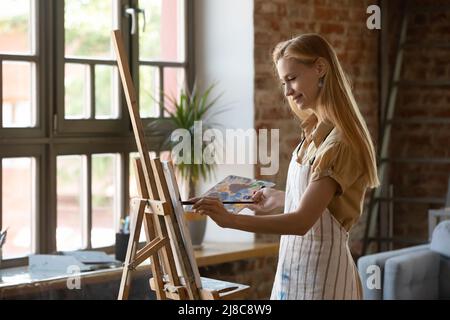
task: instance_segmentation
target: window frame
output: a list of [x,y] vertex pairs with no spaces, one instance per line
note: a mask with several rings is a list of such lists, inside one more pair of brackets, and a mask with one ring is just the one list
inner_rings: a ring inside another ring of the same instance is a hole
[[28,54],[12,54],[0,53],[0,104],[2,104],[3,98],[3,90],[2,67],[3,61],[18,62],[31,62],[35,64],[36,81],[35,82],[35,97],[36,127],[5,128],[3,126],[3,111],[0,112],[0,136],[9,138],[18,137],[42,137],[45,135],[46,121],[46,104],[44,91],[46,91],[46,74],[43,68],[46,50],[44,32],[45,27],[40,23],[45,15],[46,5],[45,1],[41,0],[32,0],[33,8],[31,15],[32,22],[35,33],[34,40],[34,46],[35,52]]
[[[164,131],[170,129],[170,126],[164,117],[164,68],[184,68],[185,87],[190,93],[194,87],[195,79],[195,65],[194,52],[195,40],[194,36],[195,32],[194,27],[194,0],[182,0],[184,3],[184,37],[185,41],[184,46],[184,56],[185,58],[183,62],[175,61],[140,59],[139,54],[139,29],[138,27],[133,39],[131,39],[130,66],[131,74],[135,88],[137,100],[139,106],[140,94],[140,82],[139,71],[141,65],[145,66],[158,68],[159,79],[159,88],[161,88],[161,92],[159,96],[160,104],[159,108],[160,114],[159,118],[141,118],[145,132],[149,132],[148,128],[155,119],[159,119],[160,123],[159,128]],[[139,4],[139,0],[130,0],[133,7],[137,8]]]
[[[3,215],[3,196],[2,191],[4,187],[3,184],[3,167],[2,160],[5,158],[11,158],[34,157],[36,162],[35,169],[34,186],[31,187],[35,190],[33,202],[35,212],[31,216],[31,234],[32,238],[31,247],[31,254],[40,252],[45,243],[46,227],[46,217],[41,214],[41,212],[45,212],[48,208],[48,204],[45,200],[45,190],[46,184],[43,178],[46,174],[46,164],[47,160],[44,146],[40,145],[24,143],[20,145],[10,145],[5,148],[0,148],[0,229],[3,229],[2,221]],[[6,259],[2,260],[2,267],[8,267],[27,263],[27,257],[19,257],[17,258]]]
[[[118,219],[124,217],[128,214],[127,207],[128,199],[126,195],[128,191],[128,182],[127,184],[128,173],[125,166],[129,163],[124,155],[127,155],[133,148],[132,142],[123,140],[119,143],[107,144],[106,137],[88,145],[81,143],[62,143],[55,145],[54,152],[54,160],[57,165],[57,156],[76,155],[87,156],[87,175],[84,180],[85,185],[82,186],[83,195],[87,202],[82,205],[81,211],[83,224],[82,227],[82,244],[86,246],[82,249],[92,250],[91,240],[92,220],[92,155],[109,153],[114,154],[118,154],[120,157],[119,165],[120,169],[119,185],[115,187],[120,191],[118,197],[119,208],[116,210],[120,212],[119,217],[115,217],[118,223]],[[57,218],[57,185],[56,187],[54,200],[52,204]],[[114,246],[110,246],[97,248],[93,250],[106,249],[110,253]],[[55,233],[55,251],[56,249],[56,232],[57,224],[56,222]],[[57,166],[54,168],[57,170]]]
[[[0,128],[0,157],[36,157],[36,198],[35,253],[47,254],[56,252],[57,203],[57,156],[71,154],[121,153],[120,202],[120,214],[124,217],[129,212],[129,153],[137,151],[124,96],[122,87],[119,79],[119,109],[122,104],[122,118],[118,120],[97,120],[68,122],[60,121],[64,116],[64,110],[61,106],[61,96],[64,102],[64,91],[61,91],[61,68],[64,72],[64,6],[64,1],[56,0],[35,0],[36,64],[36,98],[37,126],[33,128]],[[194,60],[193,0],[185,0],[185,60],[186,84],[188,88],[193,88],[195,67]],[[119,22],[130,59],[131,70],[134,81],[138,75],[136,71],[137,60],[134,60],[137,53],[138,39],[130,41],[128,18],[122,15]],[[146,130],[146,141],[152,152],[161,153],[162,136],[152,134],[146,125],[155,119],[143,119]],[[3,260],[2,267],[14,267],[28,264],[28,257]],[[120,0],[121,13],[127,5],[137,7],[138,0]],[[115,246],[94,249],[112,253]],[[2,207],[1,186],[0,181],[0,220]],[[139,83],[135,82],[136,90],[139,90]],[[4,59],[5,54],[0,54],[0,60]],[[104,125],[98,126],[101,121]]]
[[[65,32],[64,25],[64,1],[56,1],[55,9],[56,15],[56,26],[63,26],[63,28],[55,28],[56,50],[57,54],[56,71],[57,86],[56,91],[57,109],[53,121],[53,129],[57,135],[77,134],[81,136],[96,133],[106,135],[122,135],[126,132],[132,135],[129,115],[122,87],[119,79],[119,118],[110,120],[82,119],[64,119],[64,73],[65,63],[73,63],[90,64],[91,76],[96,65],[118,65],[113,59],[109,60],[88,58],[66,58],[64,49],[65,43],[64,36]],[[192,0],[182,0],[184,4],[184,61],[144,60],[139,60],[139,27],[134,35],[130,35],[130,25],[129,18],[123,14],[127,7],[137,8],[140,0],[118,0],[118,6],[117,13],[118,25],[122,32],[125,44],[126,53],[130,58],[130,68],[139,106],[139,90],[140,86],[139,71],[140,65],[158,68],[159,78],[159,88],[162,88],[160,95],[160,118],[142,118],[145,132],[150,133],[149,125],[157,119],[161,122],[161,130],[169,130],[170,126],[166,123],[163,112],[164,106],[164,68],[177,68],[184,69],[185,85],[189,91],[193,88],[195,79],[194,44],[193,16],[194,12]],[[95,99],[95,79],[92,80],[89,91],[94,92],[94,97],[90,96],[91,102]]]
[[[128,113],[124,109],[126,105],[123,98],[119,98],[119,118],[106,120],[104,119],[99,120],[95,119],[95,107],[92,111],[94,119],[65,119],[65,86],[64,82],[65,78],[65,63],[74,63],[89,64],[90,72],[91,81],[89,90],[91,103],[95,103],[95,65],[117,65],[113,58],[106,59],[65,57],[65,16],[64,12],[65,8],[65,1],[56,1],[55,5],[56,19],[55,17],[56,73],[56,108],[54,118],[53,129],[57,135],[71,135],[75,134],[82,135],[91,135],[95,133],[106,135],[117,133],[122,134],[127,131],[127,124],[129,121]],[[128,1],[124,0],[117,0],[117,15],[118,27],[123,31],[125,43],[129,42],[128,31],[128,25],[125,18],[121,13]],[[122,97],[121,85],[119,80],[119,95]]]

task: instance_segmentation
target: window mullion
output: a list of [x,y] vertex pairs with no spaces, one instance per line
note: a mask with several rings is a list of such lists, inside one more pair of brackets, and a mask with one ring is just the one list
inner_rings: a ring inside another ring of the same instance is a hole
[[187,67],[184,69],[186,74],[185,80],[185,85],[187,86],[188,92],[192,92],[193,90],[195,79],[195,41],[194,37],[195,33],[194,16],[194,1],[184,0],[185,10],[185,18],[184,22],[185,26],[185,62]]
[[159,76],[159,96],[160,102],[159,100],[160,106],[160,118],[164,118],[164,68],[163,66],[159,66],[158,68]]
[[40,200],[41,200],[39,216],[39,253],[46,253],[55,252],[57,247],[56,228],[57,230],[57,165],[56,156],[54,152],[53,137],[56,130],[58,109],[57,82],[59,78],[58,71],[58,63],[55,59],[55,50],[58,46],[58,41],[55,40],[58,33],[57,28],[58,24],[61,20],[55,14],[55,2],[45,1],[40,1],[39,19],[37,24],[39,29],[38,39],[38,47],[40,58],[40,63],[38,71],[40,75],[39,79],[41,82],[39,86],[41,92],[39,94],[44,95],[41,99],[40,115],[41,123],[46,136],[49,140],[49,145],[44,148],[44,153],[41,161],[39,178],[40,194]]
[[0,104],[2,107],[0,111],[0,128],[4,127],[3,126],[3,61],[4,60],[0,59]]
[[95,103],[95,64],[89,64],[89,94],[88,94],[90,99],[89,108],[89,119],[95,119],[95,113],[96,115],[95,108],[96,108]]
[[49,253],[57,250],[57,174],[57,160],[53,145],[50,145],[46,150],[44,156],[43,164],[41,167],[43,171],[41,177],[46,177],[46,181],[41,178],[40,186],[46,190],[44,191],[39,191],[43,194],[41,198],[45,201],[43,206],[41,206],[42,210],[40,213],[40,233],[41,231],[40,240],[41,240],[40,247],[40,253]]
[[81,196],[82,197],[81,201],[82,205],[81,208],[82,212],[81,217],[82,215],[82,249],[89,249],[92,247],[91,240],[92,218],[92,156],[93,155],[89,154],[82,157],[82,184],[83,190]]
[[39,180],[39,173],[38,171],[41,166],[40,165],[41,160],[41,156],[39,157],[33,157],[31,163],[31,224],[31,252],[36,253],[40,245],[40,241],[39,238],[40,234],[38,229],[39,223],[39,213],[40,215],[39,205],[40,201],[39,200],[38,188]]
[[0,156],[0,230],[3,231],[3,215],[2,217],[3,209],[3,193],[2,189],[3,183],[3,176],[2,159]]

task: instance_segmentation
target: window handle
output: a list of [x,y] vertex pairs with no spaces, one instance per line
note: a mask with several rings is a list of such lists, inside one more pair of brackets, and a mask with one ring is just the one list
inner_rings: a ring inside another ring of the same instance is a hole
[[145,14],[145,10],[138,8],[132,8],[128,7],[124,10],[126,14],[131,16],[131,20],[132,24],[131,29],[131,33],[132,35],[136,34],[138,25],[138,14],[141,13],[143,14],[143,32],[145,32],[146,20]]

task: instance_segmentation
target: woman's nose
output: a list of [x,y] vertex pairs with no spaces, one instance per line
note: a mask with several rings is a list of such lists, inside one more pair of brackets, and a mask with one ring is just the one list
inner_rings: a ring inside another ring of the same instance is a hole
[[290,86],[286,84],[284,88],[284,95],[287,97],[293,94],[293,90]]

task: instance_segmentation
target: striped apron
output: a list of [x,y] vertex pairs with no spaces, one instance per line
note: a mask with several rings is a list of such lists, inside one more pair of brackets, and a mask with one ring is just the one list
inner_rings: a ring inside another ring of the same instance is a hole
[[[323,299],[362,299],[362,289],[359,275],[348,246],[348,233],[327,209],[326,209],[310,230],[304,236],[282,235],[280,241],[279,257],[275,279],[270,299],[285,300],[301,300],[306,299],[310,300]],[[297,209],[301,198],[307,187],[310,178],[311,164],[305,164],[301,165],[296,161],[297,155],[295,151],[289,166],[286,189],[285,206],[285,212],[292,212]]]

